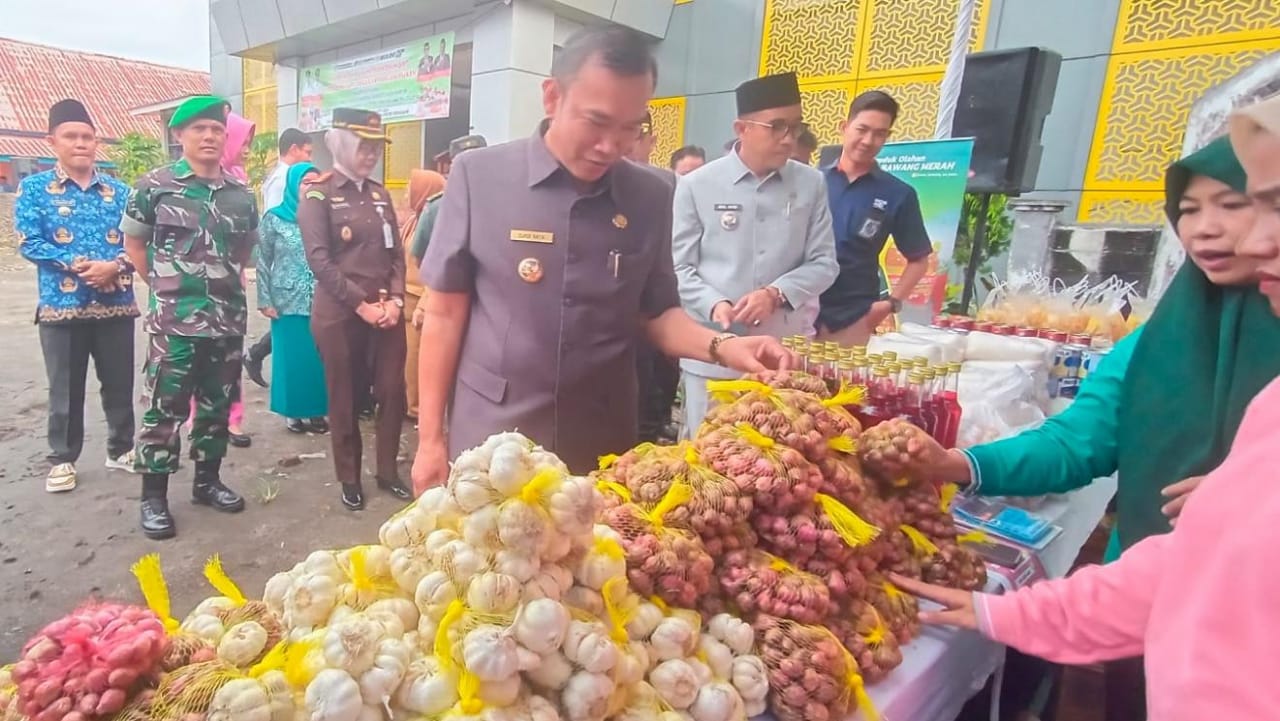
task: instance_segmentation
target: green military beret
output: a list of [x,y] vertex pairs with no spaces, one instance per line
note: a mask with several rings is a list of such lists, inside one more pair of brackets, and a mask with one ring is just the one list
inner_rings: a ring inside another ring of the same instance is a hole
[[197,119],[211,119],[225,124],[230,105],[224,98],[208,95],[191,96],[177,107],[169,122],[169,128],[180,128]]

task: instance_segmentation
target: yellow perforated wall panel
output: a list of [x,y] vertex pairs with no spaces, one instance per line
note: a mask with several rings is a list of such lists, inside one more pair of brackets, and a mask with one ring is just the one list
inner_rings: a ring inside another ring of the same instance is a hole
[[650,156],[650,164],[660,167],[667,168],[672,153],[684,145],[684,133],[686,102],[684,97],[653,99],[650,103],[650,109],[653,119],[653,128],[658,138]]

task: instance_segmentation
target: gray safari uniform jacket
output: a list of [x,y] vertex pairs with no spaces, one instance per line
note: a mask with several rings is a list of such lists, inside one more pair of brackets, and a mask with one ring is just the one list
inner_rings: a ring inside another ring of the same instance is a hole
[[559,455],[575,473],[595,469],[599,455],[624,452],[637,441],[637,393],[634,354],[644,322],[680,305],[670,246],[673,189],[652,171],[620,161],[585,195],[547,149],[540,131],[532,137],[466,153],[456,160],[423,263],[422,280],[431,291],[471,294],[471,302],[449,414],[448,440],[451,457],[500,431],[517,430]]

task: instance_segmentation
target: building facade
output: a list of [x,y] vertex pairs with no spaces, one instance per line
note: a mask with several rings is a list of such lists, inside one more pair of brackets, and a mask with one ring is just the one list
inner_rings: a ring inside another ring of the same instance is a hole
[[103,142],[98,149],[98,163],[103,167],[112,167],[110,146],[132,132],[163,142],[166,134],[162,116],[156,112],[145,112],[153,105],[157,111],[181,97],[208,92],[210,80],[207,73],[92,53],[88,53],[0,38],[0,192],[13,189],[24,176],[52,167],[55,161],[47,141],[49,107],[66,97],[81,100],[88,108]]
[[[682,144],[699,144],[715,155],[730,136],[736,85],[758,74],[794,70],[802,77],[806,117],[823,142],[834,142],[850,99],[864,89],[886,89],[904,104],[896,139],[932,137],[940,84],[963,0],[431,0],[212,0],[212,85],[263,127],[293,126],[298,114],[298,68],[360,56],[450,30],[456,34],[451,117],[394,126],[383,173],[394,186],[458,135],[476,131],[496,142],[528,134],[542,115],[539,85],[549,72],[556,47],[582,25],[613,22],[631,26],[656,38],[660,73],[653,111],[659,139],[652,160],[661,165]],[[1181,151],[1188,110],[1203,93],[1280,48],[1280,3],[1266,0],[976,0],[969,46],[973,51],[1041,45],[1064,57],[1053,109],[1046,122],[1036,195],[1068,202],[1067,215],[1085,222],[1159,224],[1162,171]]]

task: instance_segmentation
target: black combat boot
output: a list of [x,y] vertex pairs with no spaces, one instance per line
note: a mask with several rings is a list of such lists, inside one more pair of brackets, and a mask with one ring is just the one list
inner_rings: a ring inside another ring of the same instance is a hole
[[168,473],[146,473],[143,477],[143,487],[140,511],[141,528],[145,537],[155,540],[163,540],[176,536],[176,526],[168,506],[167,497]]
[[205,461],[197,461],[192,493],[192,501],[196,504],[209,506],[221,512],[236,513],[244,509],[245,503],[242,497],[224,485],[220,479],[220,471],[221,459]]

